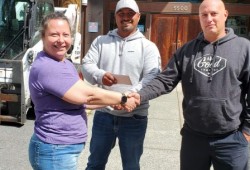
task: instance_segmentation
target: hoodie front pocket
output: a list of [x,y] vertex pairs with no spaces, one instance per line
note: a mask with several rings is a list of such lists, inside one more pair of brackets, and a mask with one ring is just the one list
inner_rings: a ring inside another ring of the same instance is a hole
[[187,103],[187,107],[184,111],[184,116],[186,121],[190,127],[195,129],[196,130],[207,133],[214,133],[219,130],[219,131],[223,131],[226,130],[227,126],[227,122],[232,120],[232,119],[227,112],[227,104],[226,99],[204,98],[206,97],[197,97],[192,99]]

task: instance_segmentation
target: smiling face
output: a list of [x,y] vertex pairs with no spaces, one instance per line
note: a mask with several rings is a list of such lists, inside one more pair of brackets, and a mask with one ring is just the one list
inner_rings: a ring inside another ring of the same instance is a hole
[[115,15],[116,22],[118,29],[118,34],[123,38],[128,36],[136,32],[137,26],[140,19],[140,13],[137,13],[132,10],[129,8],[124,8],[117,11],[117,13]]
[[226,35],[225,28],[225,24],[228,14],[227,10],[225,10],[225,7],[222,1],[220,0],[204,0],[201,4],[199,8],[199,16],[201,27],[203,31],[206,41],[207,39],[210,43],[211,42],[218,40],[220,38],[221,38]]
[[69,25],[69,24],[66,20],[60,19],[52,19],[50,20],[49,20],[46,28],[42,37],[44,49],[44,51],[56,60],[61,61],[64,59],[67,52],[71,46],[72,42],[71,31]]

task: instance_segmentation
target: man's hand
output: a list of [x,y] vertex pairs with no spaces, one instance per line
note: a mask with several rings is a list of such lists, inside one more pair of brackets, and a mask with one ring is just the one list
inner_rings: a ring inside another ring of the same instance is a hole
[[124,94],[126,94],[128,98],[126,103],[122,105],[113,105],[112,107],[116,110],[127,110],[125,111],[130,112],[133,111],[139,104],[140,106],[140,95],[137,93],[131,93],[127,92]]
[[248,133],[242,132],[247,141],[250,142],[250,135],[246,134]]
[[140,98],[140,97],[139,93],[133,92],[127,95],[128,98],[134,98],[135,100],[136,105],[140,105],[140,101],[141,103]]
[[103,77],[102,80],[103,85],[109,86],[113,86],[112,85],[117,83],[117,79],[111,74],[112,73],[106,72]]
[[125,111],[126,110],[128,112],[130,112],[134,110],[136,108],[137,104],[135,98],[131,97],[129,98],[128,96],[127,101],[125,104],[121,105]]
[[118,104],[120,105],[112,105],[111,107],[115,110],[125,110],[123,106],[124,105]]

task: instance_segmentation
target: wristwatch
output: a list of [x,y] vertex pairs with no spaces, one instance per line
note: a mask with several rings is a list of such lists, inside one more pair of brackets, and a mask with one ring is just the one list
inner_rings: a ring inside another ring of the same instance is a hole
[[127,101],[127,96],[123,93],[122,92],[121,103],[119,104],[125,104]]

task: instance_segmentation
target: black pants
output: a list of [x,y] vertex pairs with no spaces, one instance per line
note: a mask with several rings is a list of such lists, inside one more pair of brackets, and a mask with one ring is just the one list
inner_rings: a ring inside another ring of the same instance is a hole
[[196,134],[186,129],[182,129],[181,134],[182,134],[181,157],[181,170],[210,170],[211,165],[213,164],[214,170],[248,170],[248,143],[246,139],[240,131],[237,131],[231,134],[221,137],[208,137]]

